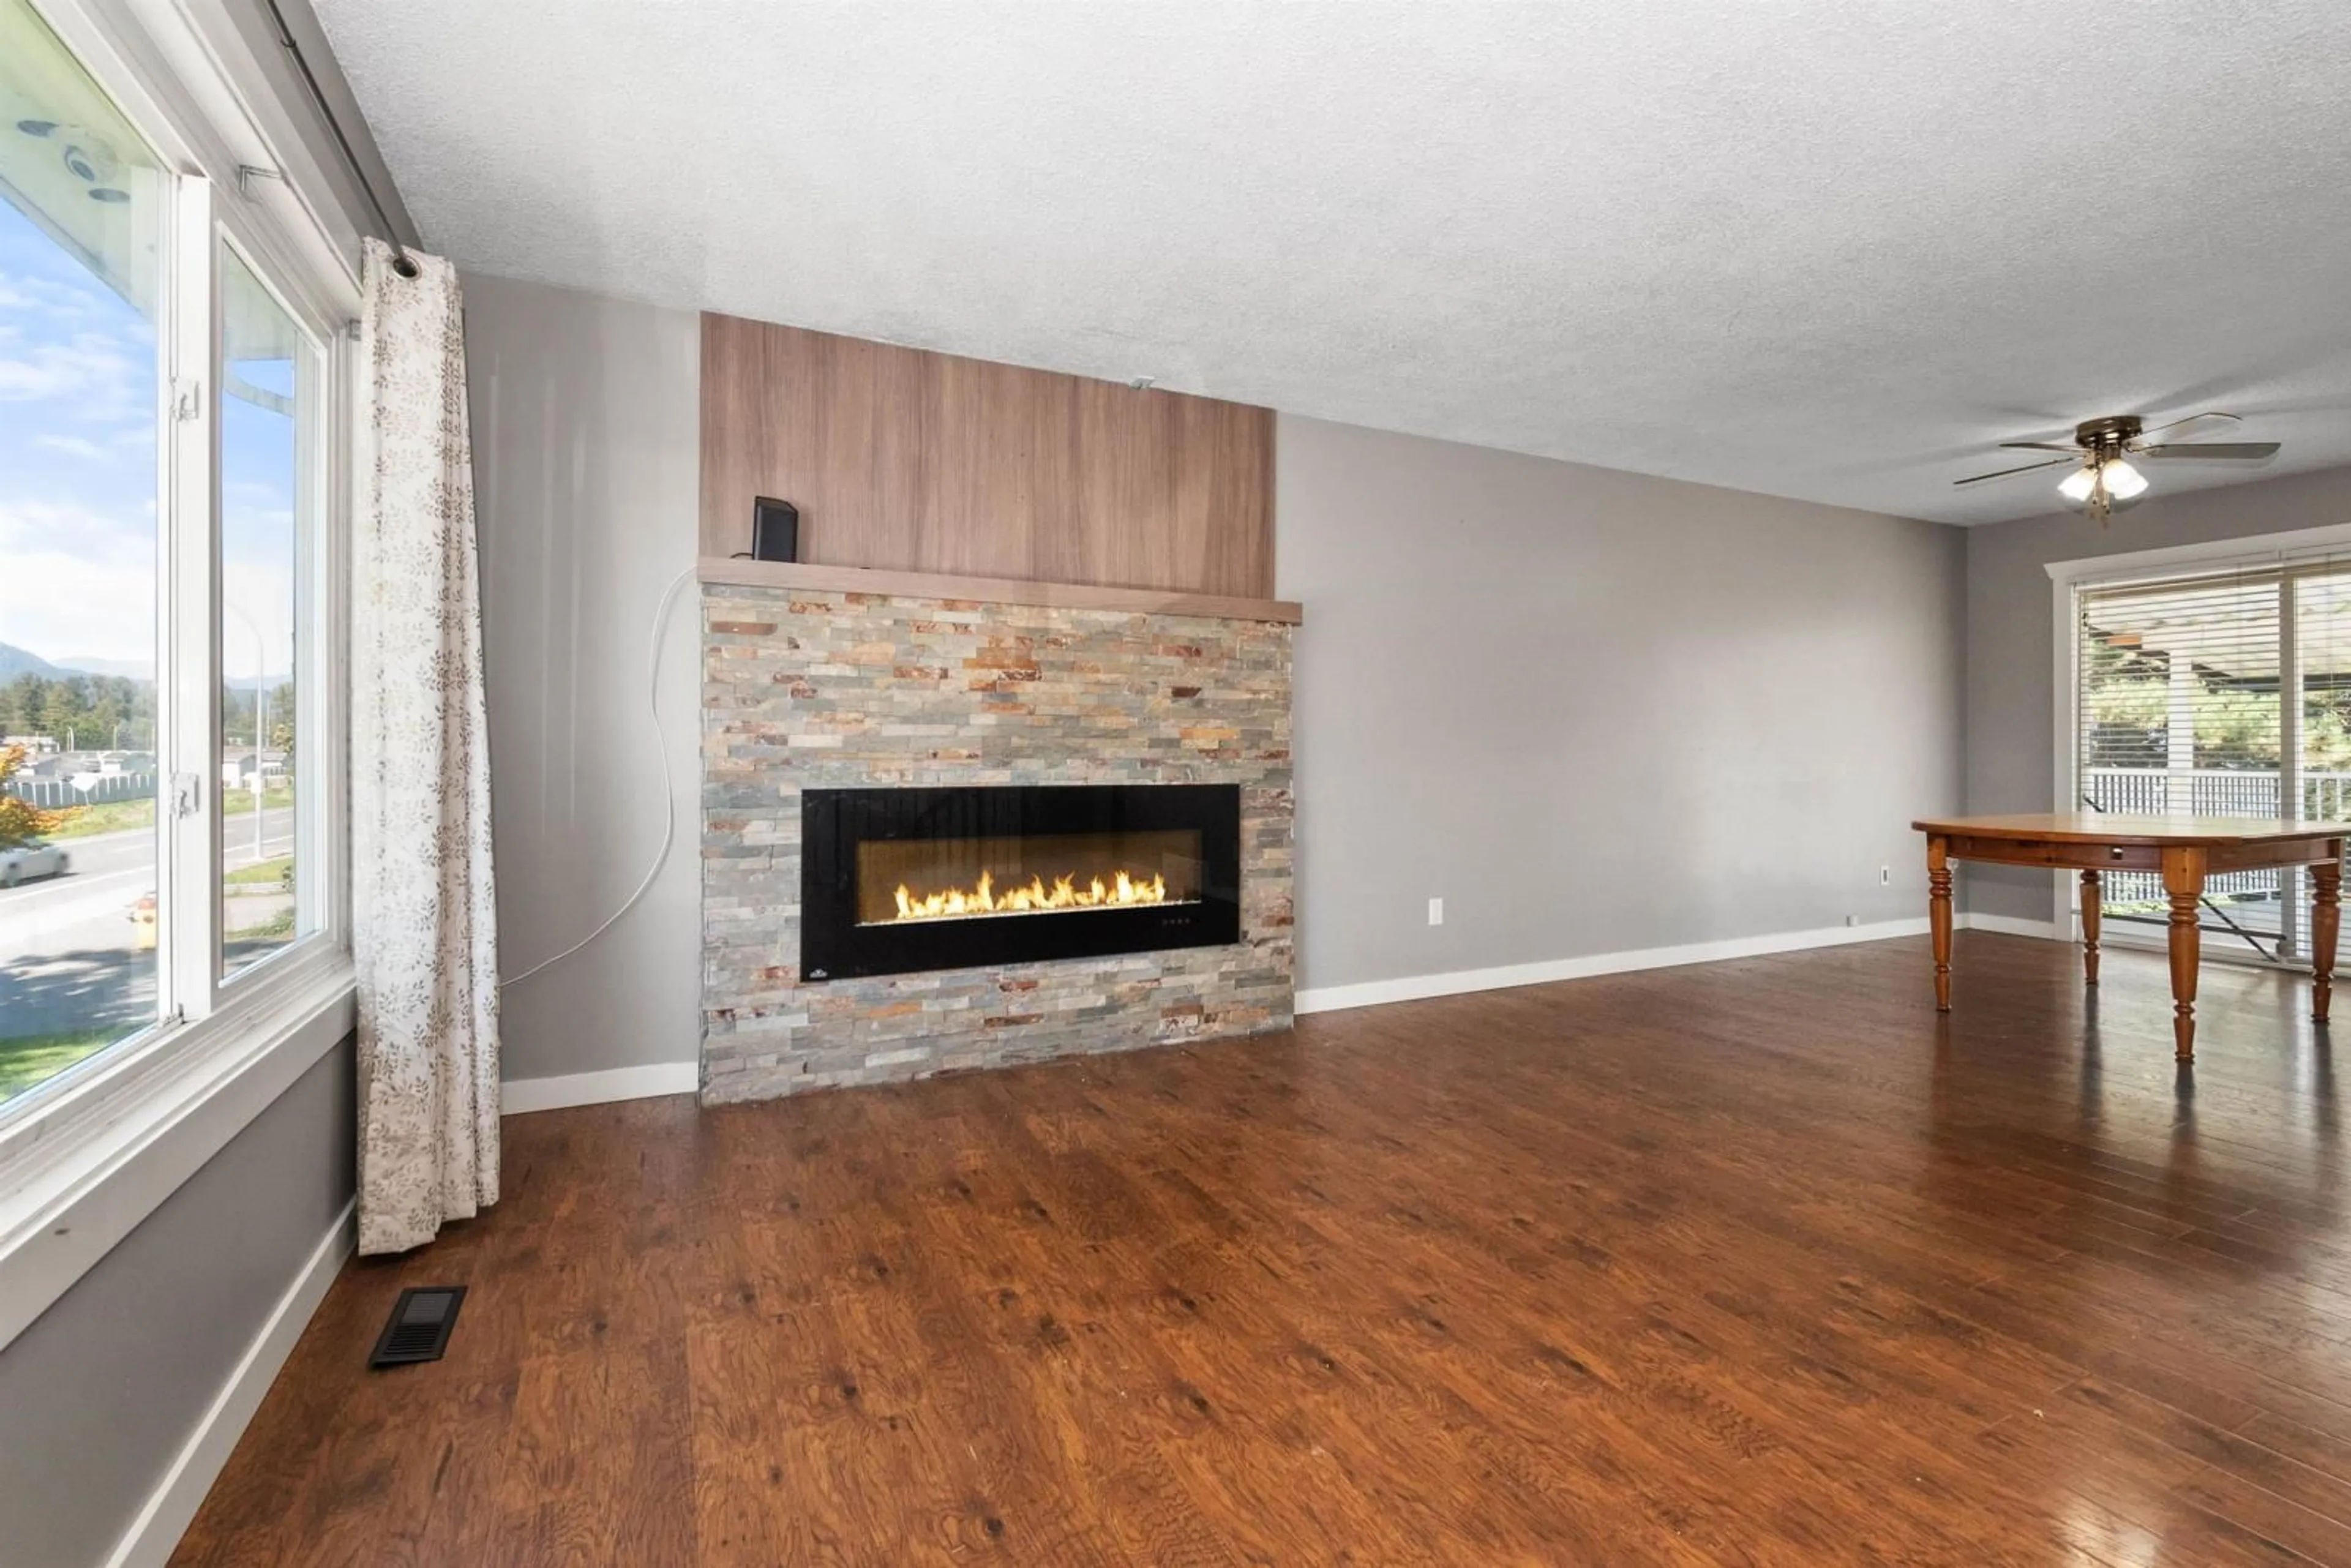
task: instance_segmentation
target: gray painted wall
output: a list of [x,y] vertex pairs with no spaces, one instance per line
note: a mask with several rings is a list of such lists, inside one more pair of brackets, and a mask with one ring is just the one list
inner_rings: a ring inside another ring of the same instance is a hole
[[697,1059],[699,1033],[698,695],[697,588],[689,580],[674,600],[661,664],[662,755],[646,708],[648,639],[666,584],[695,561],[698,483],[698,317],[683,312],[474,274],[464,280],[483,596],[502,969],[510,977],[580,939],[629,897],[660,847],[664,785],[676,792],[678,831],[658,877],[639,906],[583,952],[503,993],[504,1076],[512,1081]]
[[77,1568],[103,1562],[151,1494],[354,1191],[354,1051],[348,1040],[319,1061],[0,1354],[0,1560],[12,1567]]
[[[2351,467],[2220,488],[2150,497],[2102,527],[2085,517],[2064,512],[1967,530],[1967,613],[1966,808],[1970,812],[2042,811],[2053,809],[2054,708],[2052,586],[2045,563],[2351,522]],[[1961,870],[1964,906],[1975,913],[2044,921],[2051,919],[2054,900],[2050,876],[2023,869],[1970,865]]]
[[[1926,905],[1923,860],[1910,821],[1959,804],[1964,538],[1954,528],[1285,416],[1278,427],[1279,591],[1306,606],[1295,652],[1301,989],[1921,915]],[[1428,897],[1446,899],[1445,925],[1426,925]]]
[[[1281,592],[1308,603],[1297,658],[1301,985],[1311,988],[1918,915],[1925,895],[1912,816],[1959,806],[1963,541],[1958,529],[1284,417],[1277,492]],[[697,482],[696,322],[693,315],[477,275],[467,279],[467,324],[482,534],[502,947],[509,974],[579,937],[633,887],[657,839],[660,795],[642,710],[643,637],[663,583],[692,562]],[[583,955],[506,993],[507,1076],[511,1080],[696,1059],[698,867],[676,848],[646,903]],[[663,693],[671,777],[692,822],[698,682],[687,614],[671,622]],[[1426,925],[1430,895],[1447,898],[1447,925]]]

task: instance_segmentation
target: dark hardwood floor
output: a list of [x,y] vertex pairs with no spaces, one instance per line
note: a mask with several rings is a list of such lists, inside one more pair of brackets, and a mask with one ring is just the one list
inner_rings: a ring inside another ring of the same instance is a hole
[[[504,1204],[412,1259],[345,1270],[172,1561],[193,1564],[1349,1563],[2351,1563],[2351,1235],[2332,1058],[2298,981],[2214,965],[2205,971],[2199,1061],[2176,1073],[2163,958],[2108,948],[2102,993],[2085,999],[2071,947],[1973,933],[1960,936],[1955,1014],[1936,1018],[1924,938],[1319,1016],[1287,1035],[703,1112],[677,1098],[509,1120]],[[376,1375],[361,1365],[397,1288],[442,1281],[473,1288],[445,1361]]]

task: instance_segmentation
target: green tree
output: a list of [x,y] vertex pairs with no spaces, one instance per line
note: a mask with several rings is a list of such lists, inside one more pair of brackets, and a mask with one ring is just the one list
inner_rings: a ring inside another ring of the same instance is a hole
[[266,744],[271,749],[285,753],[288,759],[289,771],[296,743],[297,695],[293,681],[287,681],[270,691],[266,706]]
[[62,746],[78,743],[80,724],[87,718],[67,681],[50,682],[43,693],[38,718],[38,732],[50,736]]
[[0,733],[48,736],[62,747],[70,741],[84,748],[119,747],[127,749],[152,749],[154,745],[154,694],[152,683],[114,676],[75,674],[54,678],[27,674],[0,687]]
[[38,675],[27,673],[20,675],[0,689],[0,733],[24,734],[35,732],[43,683]]
[[[53,831],[63,814],[43,810],[12,794],[0,792],[0,849],[18,848]],[[26,761],[26,750],[21,745],[0,748],[0,786],[5,786]]]

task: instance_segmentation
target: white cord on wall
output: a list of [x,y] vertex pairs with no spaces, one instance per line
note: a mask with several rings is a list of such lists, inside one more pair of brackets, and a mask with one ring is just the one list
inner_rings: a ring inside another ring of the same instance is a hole
[[648,892],[666,861],[674,845],[676,816],[674,788],[670,776],[665,743],[661,730],[658,694],[661,653],[667,621],[678,591],[695,575],[696,568],[689,566],[670,582],[661,598],[652,629],[648,664],[648,706],[655,743],[653,754],[660,764],[665,817],[660,847],[643,879],[622,905],[577,943],[517,974],[501,981],[501,989],[517,984],[573,956],[595,941],[633,908]]

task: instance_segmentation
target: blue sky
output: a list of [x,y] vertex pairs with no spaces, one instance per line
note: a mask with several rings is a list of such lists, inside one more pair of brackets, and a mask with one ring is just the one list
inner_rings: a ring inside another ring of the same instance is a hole
[[[156,548],[156,340],[152,324],[7,202],[0,199],[0,640],[53,661],[101,660],[152,667]],[[293,426],[287,415],[232,399],[224,401],[222,470],[225,670],[232,680],[292,669]],[[243,379],[280,392],[293,390],[289,361],[240,364]]]
[[155,348],[152,326],[6,202],[0,200],[0,551],[9,565],[0,575],[0,639],[48,658],[99,657],[152,664],[155,546]]

